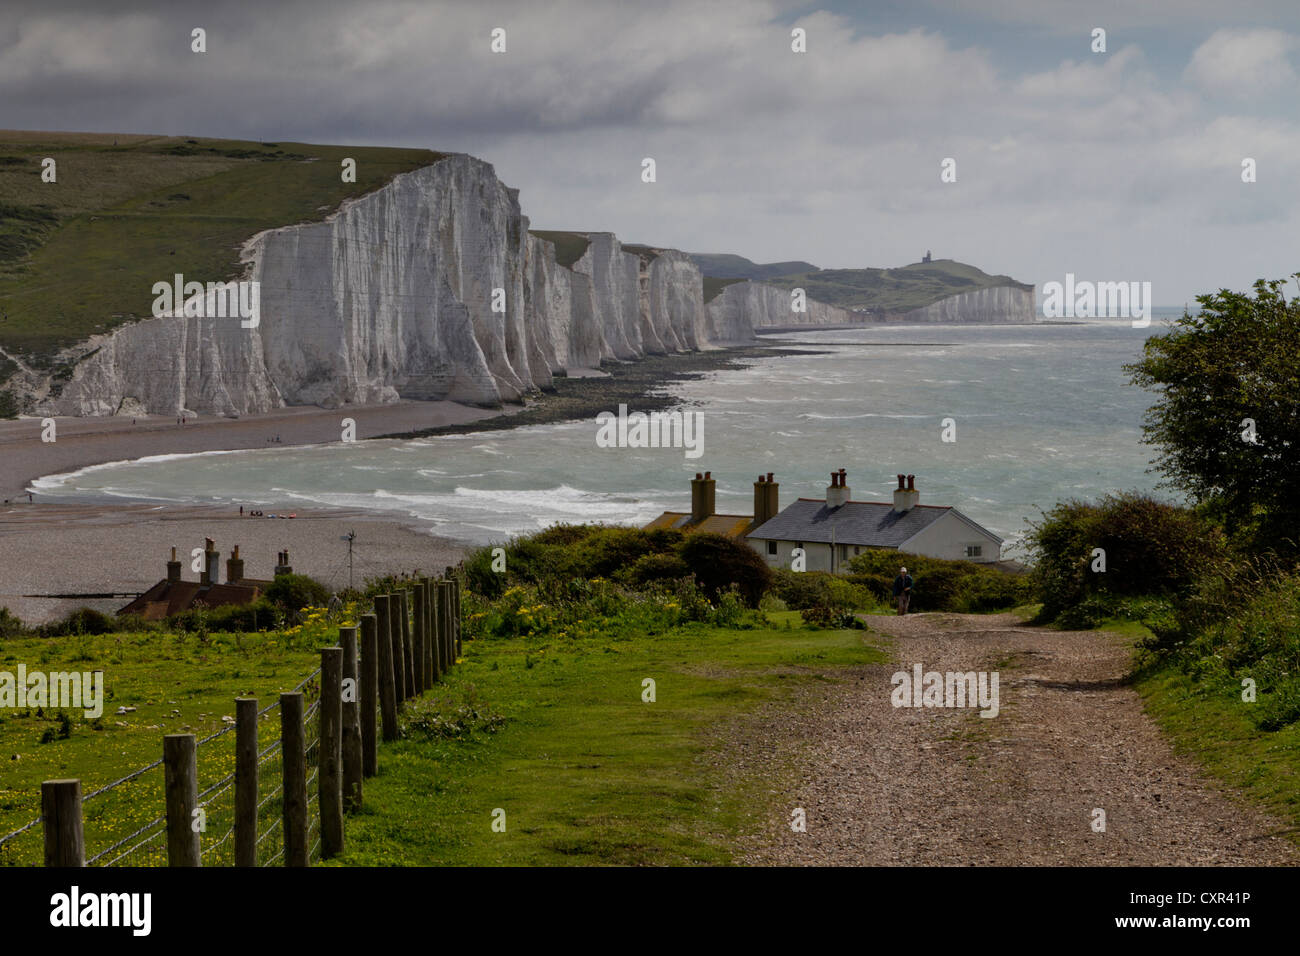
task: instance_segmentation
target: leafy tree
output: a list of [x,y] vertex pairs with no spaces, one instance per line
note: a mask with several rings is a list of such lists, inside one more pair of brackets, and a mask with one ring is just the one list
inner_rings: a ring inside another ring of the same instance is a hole
[[1134,383],[1161,393],[1147,414],[1145,440],[1161,449],[1157,464],[1166,477],[1165,485],[1183,489],[1233,536],[1252,545],[1292,553],[1300,549],[1300,363],[1300,301],[1284,299],[1282,279],[1254,284],[1254,296],[1224,290],[1196,297],[1202,308],[1196,317],[1185,313],[1168,333],[1147,339],[1143,359],[1126,367]]

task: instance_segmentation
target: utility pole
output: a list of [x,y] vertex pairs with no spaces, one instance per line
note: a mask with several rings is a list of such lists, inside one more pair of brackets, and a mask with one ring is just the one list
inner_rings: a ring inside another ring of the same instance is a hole
[[351,530],[348,535],[342,536],[341,540],[348,541],[348,555],[349,577],[349,590],[353,590],[353,545],[356,535],[355,530]]

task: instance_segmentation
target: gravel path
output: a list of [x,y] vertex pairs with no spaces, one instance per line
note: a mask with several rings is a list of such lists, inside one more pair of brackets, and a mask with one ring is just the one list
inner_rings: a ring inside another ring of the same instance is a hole
[[[920,614],[904,617],[870,616],[869,626],[890,637],[895,663],[859,669],[849,681],[805,687],[797,704],[738,728],[728,746],[733,766],[742,773],[793,765],[797,782],[781,817],[755,823],[756,836],[739,861],[758,864],[837,865],[1295,865],[1300,854],[1283,833],[1287,825],[1222,792],[1189,761],[1176,757],[1132,690],[1119,683],[1131,656],[1123,640],[1101,632],[1064,632],[1023,626],[1011,615]],[[926,671],[999,672],[999,716],[981,719],[976,709],[892,707],[892,676],[920,662]],[[806,810],[806,833],[793,832],[789,814],[797,806]],[[1094,807],[1105,810],[1106,832],[1092,831]]]

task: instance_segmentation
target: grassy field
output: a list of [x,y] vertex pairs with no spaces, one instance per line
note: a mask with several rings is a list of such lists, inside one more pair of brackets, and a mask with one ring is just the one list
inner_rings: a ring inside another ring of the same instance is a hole
[[[0,346],[32,366],[48,368],[54,351],[119,324],[150,315],[153,282],[168,281],[178,272],[196,281],[216,281],[239,275],[239,247],[262,229],[325,218],[344,200],[378,189],[396,175],[437,161],[443,155],[429,150],[250,142],[197,138],[0,131]],[[346,156],[356,160],[356,183],[341,182],[341,162]],[[41,182],[42,159],[56,160],[57,182]]]
[[[366,809],[347,823],[348,849],[340,864],[721,864],[730,861],[736,835],[764,821],[781,768],[759,780],[723,779],[711,762],[725,759],[725,729],[809,681],[834,680],[839,669],[884,659],[859,631],[810,630],[794,612],[773,612],[766,628],[741,630],[689,624],[651,637],[549,641],[487,638],[466,643],[463,661],[443,684],[406,708],[403,741],[380,748],[380,775],[366,783]],[[8,712],[0,726],[0,835],[39,814],[39,782],[52,777],[81,777],[85,793],[159,757],[163,733],[192,731],[201,736],[221,729],[237,695],[256,695],[264,706],[312,673],[337,624],[321,617],[295,633],[234,636],[119,635],[2,642],[0,669],[105,669],[109,699],[98,727],[74,713],[67,739],[60,738],[57,715]],[[87,854],[96,853],[161,812],[161,773],[155,769],[127,787],[87,802]],[[200,748],[200,791],[218,782],[233,767],[233,733]],[[40,832],[36,827],[0,851],[0,864],[39,860]],[[229,825],[219,807],[210,816],[204,852]],[[278,718],[264,718],[264,746],[276,738]],[[642,701],[644,678],[656,681],[656,702]],[[506,832],[493,832],[493,809],[505,810]],[[277,766],[263,770],[263,791],[273,789]],[[269,827],[278,816],[274,802],[263,819]],[[156,852],[130,862],[158,863]],[[114,713],[122,705],[139,708],[126,716]]]
[[[40,815],[40,781],[76,776],[87,794],[161,758],[163,735],[192,732],[201,739],[231,726],[221,718],[233,717],[235,697],[255,696],[263,707],[274,704],[280,692],[294,689],[319,666],[319,647],[334,643],[338,630],[321,615],[299,629],[244,635],[214,634],[201,639],[195,634],[128,633],[52,638],[8,638],[0,641],[0,670],[15,674],[20,662],[30,671],[104,671],[104,713],[96,720],[87,719],[81,710],[69,710],[64,724],[56,708],[25,708],[0,711],[0,836]],[[126,785],[85,803],[86,855],[92,856],[162,813],[162,769],[152,770]],[[233,733],[222,738],[199,748],[199,780],[201,792],[234,770]],[[0,865],[40,862],[40,829],[36,828],[0,849]],[[229,791],[209,809],[210,832],[217,834],[226,828],[233,813]],[[261,723],[263,747],[278,739],[278,716],[272,715]],[[155,846],[147,858],[136,861],[145,865],[161,861]],[[315,685],[303,689],[309,697]]]

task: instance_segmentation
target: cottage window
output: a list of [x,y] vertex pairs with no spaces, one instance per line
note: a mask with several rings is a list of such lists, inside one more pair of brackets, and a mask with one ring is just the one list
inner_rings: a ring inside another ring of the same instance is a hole
[[767,542],[767,553],[770,555],[778,555],[778,543],[774,539]]
[[965,555],[967,558],[982,557],[982,545],[975,544],[973,545],[967,545],[965,549]]

